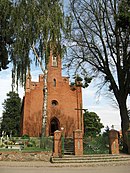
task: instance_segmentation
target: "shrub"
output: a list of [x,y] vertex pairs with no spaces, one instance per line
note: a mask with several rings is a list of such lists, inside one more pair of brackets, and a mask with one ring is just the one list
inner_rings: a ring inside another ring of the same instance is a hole
[[109,152],[108,144],[108,140],[102,136],[99,136],[97,137],[89,139],[91,138],[84,138],[84,154],[108,154]]
[[25,134],[20,138],[23,139],[30,139],[29,135]]

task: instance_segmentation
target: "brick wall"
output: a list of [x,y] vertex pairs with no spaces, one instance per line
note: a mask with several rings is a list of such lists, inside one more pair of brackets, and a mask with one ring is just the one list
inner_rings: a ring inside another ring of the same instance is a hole
[[0,152],[0,161],[43,161],[48,162],[50,159],[51,153],[47,152],[37,152],[25,153],[13,151],[9,151],[7,152]]
[[[82,112],[79,110],[74,110],[78,108],[78,109],[82,108],[82,92],[81,87],[75,87],[73,90],[72,88],[69,84],[69,78],[61,76],[61,60],[59,56],[57,59],[57,66],[53,66],[53,62],[52,54],[50,54],[50,60],[48,64],[48,90],[47,111],[47,115],[46,136],[47,136],[51,135],[52,130],[54,121],[53,120],[57,121],[57,129],[55,130],[61,130],[61,127],[65,128],[64,129],[65,136],[73,136],[73,131],[79,129],[83,131],[83,119]],[[30,136],[41,136],[42,118],[43,94],[43,86],[44,76],[40,74],[39,81],[40,82],[32,82],[30,77],[27,78],[25,97],[24,101],[23,112],[22,129],[22,134],[27,134]],[[56,100],[56,105],[52,104],[54,100],[55,102]]]

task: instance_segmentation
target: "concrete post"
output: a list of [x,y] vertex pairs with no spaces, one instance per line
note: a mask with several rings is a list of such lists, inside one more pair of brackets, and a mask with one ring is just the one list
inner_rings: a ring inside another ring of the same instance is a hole
[[77,155],[83,155],[83,135],[82,130],[75,130],[74,133],[74,154]]
[[118,137],[118,131],[117,131],[113,129],[109,131],[109,153],[112,154],[119,154],[119,144],[118,139],[119,135]]
[[56,157],[61,157],[62,153],[61,150],[62,152],[61,147],[62,149],[61,142],[61,138],[62,132],[58,130],[57,129],[54,133],[54,149],[53,156]]

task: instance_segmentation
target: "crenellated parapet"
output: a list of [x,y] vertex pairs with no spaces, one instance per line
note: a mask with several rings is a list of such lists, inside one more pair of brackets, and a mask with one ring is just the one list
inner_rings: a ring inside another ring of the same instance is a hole
[[44,75],[42,74],[39,75],[39,81],[37,82],[31,81],[31,76],[32,75],[28,74],[26,80],[26,92],[30,92],[31,90],[40,89],[38,88],[43,86]]

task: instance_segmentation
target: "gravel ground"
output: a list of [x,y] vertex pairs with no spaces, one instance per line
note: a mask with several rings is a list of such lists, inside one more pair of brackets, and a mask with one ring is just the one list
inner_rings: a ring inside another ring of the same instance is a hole
[[0,167],[92,167],[105,166],[103,167],[110,166],[130,166],[130,161],[126,161],[128,162],[124,161],[118,162],[100,163],[54,163],[39,161],[22,162],[13,161],[0,161]]
[[119,166],[111,166],[111,167],[109,166],[105,167],[101,166],[97,167],[0,167],[0,173],[105,173],[103,172],[108,173],[130,173],[130,166],[127,166],[121,165]]

